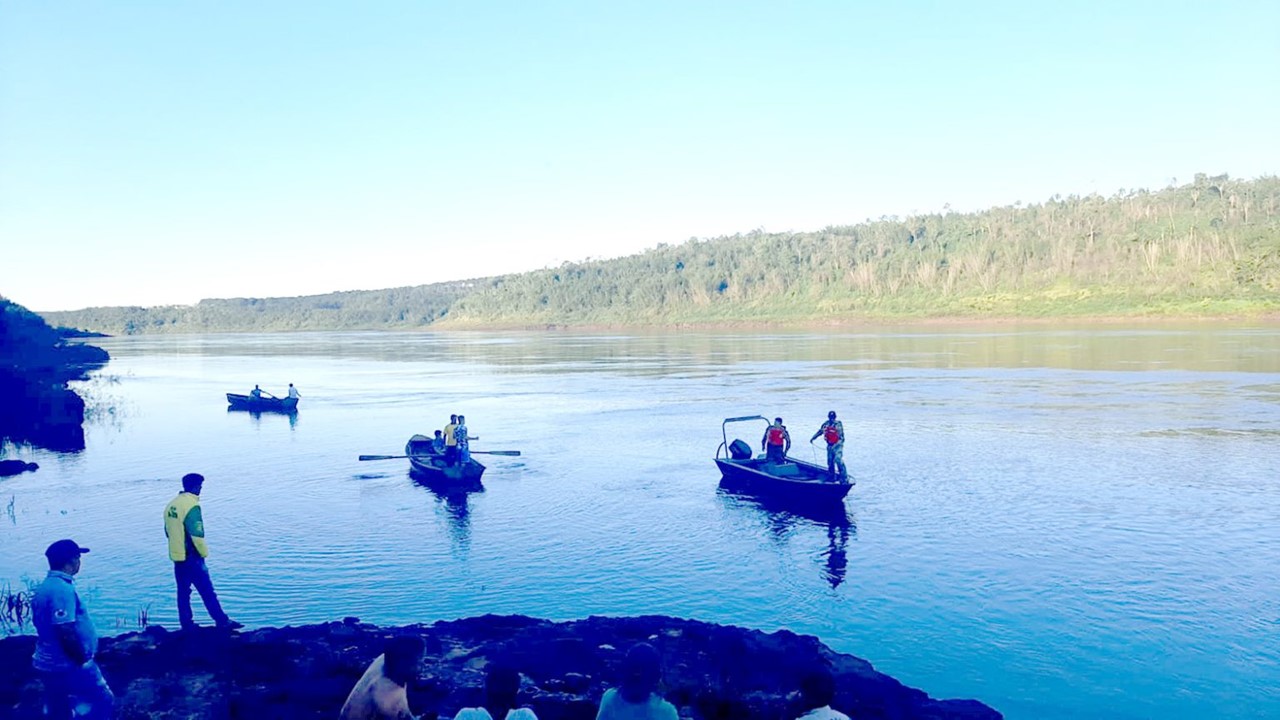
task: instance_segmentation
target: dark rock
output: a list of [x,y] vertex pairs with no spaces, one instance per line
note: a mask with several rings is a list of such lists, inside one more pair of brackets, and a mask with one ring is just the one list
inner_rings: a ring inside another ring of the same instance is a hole
[[37,463],[32,463],[16,460],[0,460],[0,477],[16,475],[28,471],[35,471],[39,467]]
[[67,341],[41,318],[19,305],[0,297],[0,437],[63,451],[74,451],[84,449],[83,423],[85,406],[82,399],[68,388],[67,381],[87,379],[89,372],[104,365],[110,358],[102,348]]
[[[333,718],[357,679],[391,636],[408,633],[422,637],[428,649],[420,676],[409,688],[411,706],[426,717],[449,716],[478,701],[486,665],[500,660],[523,673],[521,697],[544,720],[593,720],[602,692],[616,683],[624,650],[641,639],[651,642],[663,656],[663,693],[688,717],[696,719],[787,720],[796,716],[793,698],[802,672],[819,664],[830,668],[837,681],[836,707],[856,718],[929,719],[960,718],[983,720],[1002,716],[975,700],[935,700],[880,673],[863,660],[831,651],[815,638],[783,631],[772,634],[667,617],[601,618],[559,623],[520,616],[490,616],[389,629],[345,620],[313,626],[262,629],[234,634],[208,629],[173,634],[156,628],[102,640],[98,660],[118,699],[119,717],[197,720],[232,717],[279,718]],[[34,642],[29,636],[0,639],[0,716],[39,717],[38,683],[29,665]]]

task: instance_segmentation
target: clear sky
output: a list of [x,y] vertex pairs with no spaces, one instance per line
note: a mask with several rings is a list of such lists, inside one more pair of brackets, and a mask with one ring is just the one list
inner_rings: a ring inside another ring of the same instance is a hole
[[47,2],[0,0],[0,293],[35,310],[190,303],[206,297],[280,296],[400,286],[526,270],[734,232],[809,230],[886,215],[1040,201],[1052,195],[1162,186],[1204,172],[1249,177],[1280,172],[1280,1],[1204,2],[743,2],[315,2]]

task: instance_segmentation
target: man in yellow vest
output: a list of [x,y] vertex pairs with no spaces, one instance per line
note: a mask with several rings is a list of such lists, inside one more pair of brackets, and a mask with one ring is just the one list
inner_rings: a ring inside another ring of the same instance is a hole
[[167,505],[164,515],[165,532],[168,539],[169,556],[174,563],[179,620],[183,630],[195,629],[191,605],[191,590],[193,585],[199,593],[207,611],[219,629],[235,630],[244,627],[241,623],[231,620],[223,610],[216,595],[205,560],[208,555],[199,497],[205,477],[196,473],[190,473],[182,477],[183,490]]
[[450,416],[450,423],[444,427],[443,432],[445,446],[444,453],[444,460],[447,465],[453,465],[457,463],[458,451],[456,433],[456,429],[458,425],[458,417],[455,413]]

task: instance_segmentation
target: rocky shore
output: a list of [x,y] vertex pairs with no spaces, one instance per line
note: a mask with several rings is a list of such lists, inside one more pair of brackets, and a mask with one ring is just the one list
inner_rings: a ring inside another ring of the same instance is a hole
[[[796,716],[793,694],[804,671],[822,663],[835,675],[838,691],[834,706],[856,719],[1000,719],[1000,713],[974,700],[936,700],[873,669],[866,661],[830,650],[816,638],[783,631],[769,633],[666,617],[592,618],[559,623],[523,616],[489,616],[393,628],[361,623],[356,617],[320,625],[264,629],[228,634],[210,628],[181,634],[158,627],[102,640],[98,660],[117,697],[118,719],[334,718],[353,684],[390,636],[407,633],[423,638],[427,648],[419,680],[409,687],[410,706],[425,718],[452,717],[460,708],[478,704],[485,665],[499,660],[522,672],[521,702],[533,708],[541,720],[593,720],[602,691],[614,684],[619,663],[630,644],[647,639],[663,654],[663,694],[680,709],[682,719],[790,720]],[[29,665],[35,638],[23,636],[0,641],[0,715],[21,719],[40,717],[39,685]]]
[[51,328],[43,319],[21,306],[0,297],[0,437],[62,451],[82,450],[85,446],[83,427],[85,403],[76,393],[68,388],[68,381],[86,379],[89,372],[105,365],[110,357],[101,348],[76,342],[67,342],[67,337],[77,333]]

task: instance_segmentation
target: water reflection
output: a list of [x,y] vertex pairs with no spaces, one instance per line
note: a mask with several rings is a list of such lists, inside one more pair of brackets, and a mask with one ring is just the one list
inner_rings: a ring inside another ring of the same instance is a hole
[[427,489],[434,496],[438,510],[442,510],[447,522],[451,545],[451,552],[454,557],[464,559],[469,553],[471,535],[469,497],[473,493],[483,492],[482,485],[472,489],[463,489],[442,486],[428,477],[419,473],[409,472],[408,474],[413,483]]
[[826,530],[827,546],[822,553],[824,578],[834,589],[843,583],[847,573],[847,546],[851,537],[856,537],[856,525],[850,518],[843,502],[819,504],[788,502],[770,498],[739,493],[721,487],[717,493],[726,506],[746,512],[752,512],[763,521],[773,538],[780,544],[784,544],[799,531],[807,527],[818,527]]
[[243,413],[251,416],[254,426],[260,426],[263,416],[286,416],[291,429],[297,428],[299,414],[297,410],[289,411],[267,411],[245,410],[233,407],[228,407],[227,414],[238,414]]

